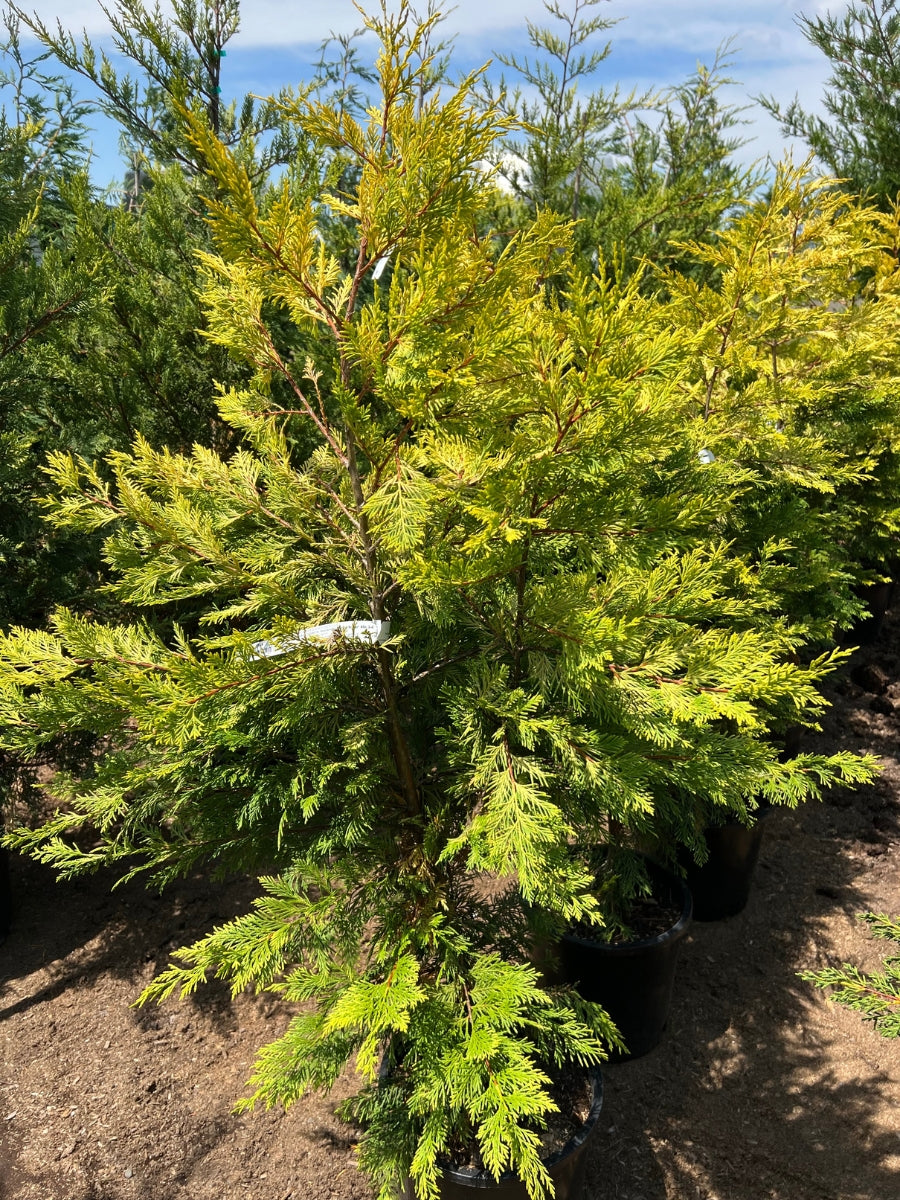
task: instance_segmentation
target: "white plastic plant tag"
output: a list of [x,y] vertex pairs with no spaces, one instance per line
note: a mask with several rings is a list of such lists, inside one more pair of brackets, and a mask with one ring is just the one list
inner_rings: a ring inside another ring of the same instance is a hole
[[372,278],[377,281],[382,275],[390,260],[391,253],[390,250],[387,254],[377,260],[375,267],[373,271]]
[[704,448],[699,451],[698,456],[701,463],[708,465],[716,461],[714,454],[708,449]]
[[301,629],[278,642],[263,640],[253,643],[253,658],[271,658],[287,653],[306,642],[315,641],[327,642],[341,636],[347,639],[374,645],[385,642],[390,637],[390,621],[362,621],[350,620]]

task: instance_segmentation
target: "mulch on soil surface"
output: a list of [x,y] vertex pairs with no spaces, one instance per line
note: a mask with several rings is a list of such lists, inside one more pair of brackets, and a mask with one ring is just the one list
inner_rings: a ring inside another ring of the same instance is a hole
[[[900,613],[889,619],[879,643],[859,650],[830,688],[834,702],[820,734],[806,736],[803,749],[872,750],[885,768],[875,784],[768,818],[755,887],[746,911],[727,922],[695,925],[682,950],[669,1026],[663,1044],[645,1058],[606,1069],[602,1134],[591,1150],[586,1200],[892,1200],[900,1195],[900,1041],[886,1041],[856,1015],[833,1005],[796,976],[797,970],[850,961],[872,970],[887,947],[870,939],[855,915],[867,909],[900,915]],[[142,1011],[128,1007],[144,985],[167,964],[169,952],[246,908],[256,893],[255,880],[217,886],[195,879],[156,897],[135,883],[111,893],[109,876],[57,885],[41,866],[16,858],[12,878],[20,906],[15,927],[0,951],[0,1200],[366,1200],[372,1193],[356,1170],[352,1133],[333,1116],[336,1104],[356,1087],[348,1075],[329,1097],[309,1096],[286,1113],[231,1114],[261,1044],[281,1034],[292,1011],[271,997],[238,996],[213,983],[189,999]]]

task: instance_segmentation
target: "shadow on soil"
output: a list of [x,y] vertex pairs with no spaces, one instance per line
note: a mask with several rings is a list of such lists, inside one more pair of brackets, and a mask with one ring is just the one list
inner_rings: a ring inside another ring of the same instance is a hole
[[[193,941],[217,925],[246,910],[259,890],[255,878],[220,883],[197,877],[171,884],[162,895],[145,889],[139,880],[112,891],[116,876],[106,871],[79,880],[58,882],[50,869],[15,854],[9,862],[14,921],[7,939],[0,947],[0,1021],[60,995],[75,982],[86,982],[103,973],[128,980],[143,978],[145,963],[161,969],[168,963],[170,952]],[[218,1020],[228,1020],[228,990],[213,983],[191,998],[198,1007],[211,1010]],[[23,988],[15,983],[41,971],[45,976],[35,988]]]
[[[143,983],[168,965],[170,952],[199,938],[210,929],[247,910],[259,887],[253,878],[221,883],[197,877],[173,884],[161,895],[148,890],[137,880],[112,892],[115,876],[108,872],[59,884],[49,869],[19,856],[11,856],[10,869],[14,914],[11,932],[0,948],[0,1022],[38,1009],[72,989],[90,986],[102,977],[118,978],[132,984],[135,999]],[[191,1152],[180,1157],[178,1177],[167,1183],[154,1176],[152,1195],[158,1200],[184,1195],[184,1181],[218,1141],[233,1132],[235,1122],[227,1111],[192,1120]],[[0,1200],[32,1182],[40,1185],[47,1197],[72,1195],[73,1178],[44,1172],[34,1181],[17,1163],[19,1149],[12,1134],[0,1127]],[[189,999],[190,1010],[223,1033],[237,1027],[227,985],[213,980]],[[166,1015],[153,1006],[130,1012],[130,1020],[146,1033],[166,1028]],[[90,1179],[92,1162],[83,1158],[89,1178],[78,1193],[79,1200],[107,1200],[103,1185]],[[151,1081],[133,1103],[149,1101],[158,1084]],[[47,1031],[52,1038],[53,1021],[47,1020]]]
[[825,918],[843,909],[849,922],[867,907],[866,886],[887,848],[900,842],[900,779],[896,760],[900,749],[900,711],[890,714],[850,681],[850,671],[861,662],[880,661],[899,682],[898,660],[889,647],[900,645],[900,622],[894,620],[877,646],[861,648],[845,670],[822,734],[807,736],[803,750],[866,749],[887,759],[885,775],[867,788],[829,795],[821,805],[774,813],[767,823],[753,894],[746,910],[731,920],[694,925],[679,962],[672,1013],[663,1043],[643,1059],[607,1069],[603,1134],[589,1161],[586,1200],[863,1200],[900,1195],[900,1142],[872,1119],[873,1108],[897,1105],[896,1080],[880,1068],[880,1062],[895,1062],[899,1047],[865,1026],[865,1071],[840,1073],[825,1066],[842,1035],[836,1022],[830,1036],[807,1028],[814,997],[812,986],[796,977],[796,970],[840,963],[826,931]]

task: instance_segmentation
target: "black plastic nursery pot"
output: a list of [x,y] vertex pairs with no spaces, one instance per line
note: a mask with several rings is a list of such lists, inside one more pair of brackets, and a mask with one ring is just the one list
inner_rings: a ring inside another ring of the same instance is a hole
[[[587,1153],[590,1143],[598,1131],[603,1097],[602,1077],[598,1068],[592,1068],[591,1075],[593,1090],[592,1103],[586,1120],[576,1134],[559,1150],[543,1158],[553,1182],[556,1200],[579,1200],[582,1194]],[[441,1200],[472,1200],[473,1191],[489,1190],[491,1200],[529,1200],[525,1185],[519,1177],[511,1173],[504,1173],[498,1179],[482,1168],[444,1167],[440,1178],[439,1191]],[[404,1190],[403,1200],[415,1200],[415,1192],[409,1180]]]
[[863,644],[871,644],[879,637],[887,610],[891,606],[894,584],[890,581],[883,581],[859,586],[854,589],[858,597],[865,602],[869,615],[858,619],[844,635],[841,640],[844,645]]
[[563,977],[586,999],[601,1004],[618,1028],[627,1047],[627,1053],[612,1052],[609,1059],[611,1063],[627,1061],[645,1055],[659,1043],[668,1018],[680,945],[692,922],[692,898],[690,892],[681,879],[653,862],[647,863],[655,898],[674,904],[681,912],[674,925],[658,935],[626,943],[596,941],[571,931],[564,935],[558,948]]
[[709,855],[703,866],[697,864],[686,849],[681,851],[680,860],[686,871],[686,882],[693,898],[693,916],[697,921],[706,922],[722,920],[739,914],[745,907],[749,898],[764,832],[765,820],[772,810],[770,806],[760,806],[755,823],[748,826],[735,819],[704,829]]

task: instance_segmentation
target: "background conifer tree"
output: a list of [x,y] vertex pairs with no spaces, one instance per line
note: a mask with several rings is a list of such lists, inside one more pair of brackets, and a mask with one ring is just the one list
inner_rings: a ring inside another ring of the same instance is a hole
[[832,174],[845,180],[850,191],[869,194],[883,205],[892,206],[900,190],[900,11],[896,0],[854,0],[842,12],[811,17],[801,15],[798,22],[807,39],[827,57],[832,70],[822,102],[828,117],[806,112],[797,99],[785,107],[771,97],[761,97],[761,103],[780,123],[785,136],[801,138]]
[[1,45],[4,110],[0,120],[0,446],[0,562],[4,574],[0,592],[0,628],[44,610],[54,601],[73,597],[84,561],[70,538],[53,538],[39,520],[35,505],[39,464],[47,447],[47,423],[41,403],[31,401],[34,384],[26,364],[33,348],[84,306],[95,285],[95,270],[88,263],[81,272],[72,269],[65,243],[74,235],[62,195],[73,176],[86,167],[87,151],[84,142],[86,107],[75,101],[69,83],[46,72],[46,54],[27,59],[22,50],[17,20],[8,17],[5,42]]
[[701,266],[710,282],[702,284],[684,272],[668,270],[663,279],[665,321],[697,331],[703,345],[694,369],[694,413],[704,429],[715,472],[726,462],[747,471],[741,500],[731,508],[722,532],[737,549],[752,555],[780,597],[778,608],[805,623],[813,638],[830,638],[836,621],[845,628],[858,608],[850,587],[869,571],[885,570],[897,553],[900,518],[898,506],[898,327],[897,216],[849,199],[832,181],[806,178],[806,166],[779,168],[768,198],[748,203],[712,244],[688,243],[681,251]]
[[177,103],[193,103],[217,138],[241,154],[248,154],[248,171],[255,180],[264,180],[272,167],[292,160],[298,145],[280,119],[274,100],[259,102],[249,95],[227,103],[223,98],[227,46],[239,28],[240,10],[239,0],[173,0],[170,18],[165,18],[159,8],[149,8],[140,0],[117,0],[106,12],[112,27],[114,48],[139,69],[136,76],[121,73],[103,51],[98,51],[86,36],[80,41],[58,21],[55,30],[14,4],[9,5],[17,17],[64,67],[85,77],[98,90],[97,107],[120,126],[124,153],[131,169],[142,160],[178,165],[190,174],[203,174],[207,165],[197,158],[198,150],[184,139],[183,126],[174,114]]
[[561,31],[527,22],[529,42],[538,55],[535,60],[498,54],[499,61],[522,78],[523,86],[509,89],[504,77],[496,87],[483,83],[486,99],[510,113],[527,132],[502,141],[500,171],[532,215],[546,206],[577,219],[583,212],[604,157],[611,149],[615,121],[623,109],[636,102],[633,95],[621,100],[617,86],[608,93],[600,87],[584,97],[579,95],[579,81],[591,78],[610,53],[610,44],[594,49],[586,48],[596,34],[604,32],[615,23],[593,12],[603,0],[575,0],[570,10],[553,1],[545,4],[546,11],[562,26]]
[[59,24],[55,33],[24,12],[17,15],[61,66],[83,75],[98,88],[97,108],[118,123],[129,170],[120,208],[105,202],[84,182],[66,191],[67,223],[76,235],[66,239],[70,273],[92,276],[97,281],[76,319],[59,325],[29,363],[29,388],[51,419],[59,446],[94,455],[129,446],[138,431],[154,444],[188,448],[194,443],[211,444],[225,434],[210,399],[213,379],[237,378],[226,356],[202,337],[203,315],[197,301],[197,270],[193,251],[207,242],[202,196],[208,183],[179,130],[172,106],[176,97],[193,105],[217,137],[234,146],[249,164],[256,187],[264,188],[270,164],[298,151],[279,135],[273,111],[250,100],[225,105],[221,93],[225,50],[238,25],[238,5],[232,0],[177,4],[170,21],[136,1],[125,0],[110,11],[116,47],[138,67],[137,77],[121,73],[85,38],[81,44]]
[[757,169],[740,165],[733,157],[745,143],[739,135],[742,108],[722,103],[721,90],[735,81],[728,74],[731,63],[729,43],[722,47],[709,67],[699,63],[694,75],[653,98],[650,111],[620,114],[612,154],[604,163],[597,182],[597,208],[590,225],[590,234],[608,260],[622,254],[631,271],[643,259],[681,271],[697,270],[697,264],[682,256],[684,241],[709,242],[746,199],[756,194],[763,178]]
[[516,119],[514,132],[499,142],[494,159],[524,218],[546,207],[579,222],[575,241],[586,263],[597,264],[597,253],[633,273],[645,256],[656,262],[676,263],[680,241],[710,238],[731,209],[759,185],[755,171],[737,166],[730,157],[743,144],[737,135],[741,109],[721,103],[720,90],[728,84],[729,46],[724,46],[709,69],[700,64],[692,78],[663,92],[621,95],[617,85],[608,90],[591,82],[612,51],[612,43],[594,48],[596,37],[616,24],[595,12],[602,0],[578,0],[570,7],[544,3],[555,24],[547,27],[528,22],[528,34],[535,58],[498,57],[522,82],[515,87],[503,77],[497,85],[482,84],[484,95]]

